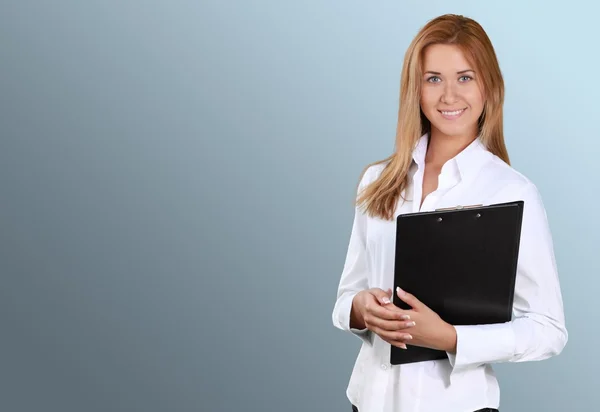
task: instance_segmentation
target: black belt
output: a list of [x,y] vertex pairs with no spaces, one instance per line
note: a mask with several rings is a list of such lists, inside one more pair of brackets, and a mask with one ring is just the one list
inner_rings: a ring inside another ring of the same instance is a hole
[[[476,411],[473,412],[499,412],[499,410],[494,408],[482,408],[484,409],[480,409]],[[356,406],[352,405],[352,412],[359,412],[358,408]]]

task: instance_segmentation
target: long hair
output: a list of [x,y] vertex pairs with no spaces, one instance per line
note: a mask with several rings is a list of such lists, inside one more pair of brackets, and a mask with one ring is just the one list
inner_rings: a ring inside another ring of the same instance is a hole
[[504,82],[493,46],[486,33],[479,23],[469,18],[459,15],[447,14],[431,20],[423,27],[412,41],[405,54],[401,78],[398,117],[394,153],[387,158],[367,165],[362,174],[372,165],[387,163],[379,177],[358,194],[356,201],[357,205],[363,207],[369,216],[376,216],[386,220],[393,220],[397,203],[408,185],[408,174],[412,161],[412,153],[420,137],[430,131],[430,123],[421,110],[420,105],[423,54],[427,47],[434,44],[446,44],[458,46],[463,52],[467,60],[474,65],[479,74],[478,78],[485,97],[483,112],[479,120],[479,139],[486,148],[505,162],[511,164],[504,141],[503,127]]

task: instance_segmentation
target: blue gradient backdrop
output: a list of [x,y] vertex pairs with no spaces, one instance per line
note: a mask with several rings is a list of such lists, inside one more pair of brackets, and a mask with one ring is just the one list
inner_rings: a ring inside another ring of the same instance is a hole
[[362,167],[391,153],[395,131],[400,71],[405,48],[421,26],[430,18],[446,12],[462,13],[480,20],[494,42],[506,80],[506,138],[514,166],[537,184],[543,195],[554,235],[571,340],[560,357],[541,363],[498,366],[504,412],[597,410],[599,257],[597,101],[600,91],[597,75],[598,6],[588,1],[550,2],[412,1],[110,1],[7,1],[0,6],[0,410],[9,412],[204,411],[209,412],[262,411],[349,411],[344,391],[360,341],[333,328],[330,317],[351,227],[354,190]]

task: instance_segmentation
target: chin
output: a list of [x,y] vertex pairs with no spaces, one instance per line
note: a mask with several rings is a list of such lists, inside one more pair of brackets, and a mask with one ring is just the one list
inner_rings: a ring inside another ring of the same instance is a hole
[[447,127],[436,127],[434,124],[434,128],[438,130],[441,134],[450,137],[455,137],[464,136],[469,130],[469,128]]
[[442,134],[446,136],[453,137],[460,137],[472,134],[474,130],[477,130],[477,128],[472,126],[458,125],[446,125],[448,124],[437,125],[432,123],[432,127],[438,130]]

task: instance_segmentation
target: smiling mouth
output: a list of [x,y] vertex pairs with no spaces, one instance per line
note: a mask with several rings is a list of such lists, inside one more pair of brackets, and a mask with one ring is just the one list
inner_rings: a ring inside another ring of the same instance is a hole
[[449,111],[447,110],[438,110],[442,115],[444,118],[449,119],[455,119],[461,116],[462,114],[466,109],[467,108],[463,108],[463,109]]

